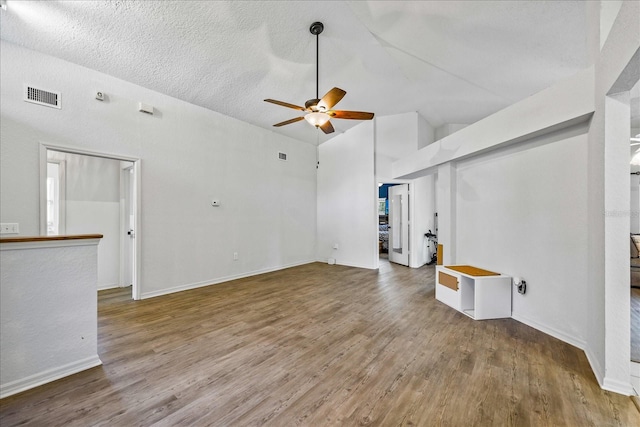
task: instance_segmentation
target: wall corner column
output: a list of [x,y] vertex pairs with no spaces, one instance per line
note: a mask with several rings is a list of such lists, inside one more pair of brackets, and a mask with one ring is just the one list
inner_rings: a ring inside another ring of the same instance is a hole
[[438,215],[438,243],[443,245],[443,264],[456,264],[456,206],[457,184],[456,166],[452,161],[438,166],[438,172],[436,186],[436,207]]

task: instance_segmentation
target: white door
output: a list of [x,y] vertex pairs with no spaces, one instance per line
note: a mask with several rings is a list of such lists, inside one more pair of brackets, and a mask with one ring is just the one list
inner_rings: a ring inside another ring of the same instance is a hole
[[408,184],[403,184],[394,186],[389,188],[389,253],[389,261],[408,266],[409,262],[409,191]]

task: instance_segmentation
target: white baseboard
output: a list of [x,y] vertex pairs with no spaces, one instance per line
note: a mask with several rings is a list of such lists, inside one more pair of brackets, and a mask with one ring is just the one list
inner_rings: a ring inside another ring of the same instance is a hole
[[533,328],[545,333],[558,339],[562,341],[572,345],[584,351],[586,347],[586,343],[583,339],[570,335],[565,332],[541,323],[523,316],[516,313],[512,313],[512,318]]
[[0,398],[4,398],[39,386],[91,368],[102,365],[102,363],[97,354],[90,357],[44,371],[24,378],[0,385]]
[[598,360],[587,345],[585,341],[579,338],[570,335],[564,332],[516,314],[512,314],[512,318],[518,321],[576,347],[584,351],[588,361],[595,376],[597,381],[602,389],[613,392],[625,395],[630,396],[635,394],[631,381],[627,382],[611,379],[606,377],[602,368]]
[[226,282],[272,272],[316,262],[316,260],[308,260],[291,264],[253,271],[236,275],[232,275],[200,282],[192,283],[178,286],[156,291],[142,293],[140,299],[146,299],[182,291],[194,289]]
[[[640,395],[640,363],[635,362],[631,362],[630,365],[631,376],[630,374],[631,385],[633,386],[636,395]],[[639,409],[640,411],[640,406]]]
[[591,348],[587,347],[584,351],[588,361],[595,376],[597,381],[601,388],[603,387],[604,377],[604,371],[597,358],[592,352]]
[[370,265],[362,265],[349,263],[339,262],[336,259],[336,264],[339,265],[356,268],[359,268],[371,270],[377,270],[377,267],[374,267]]
[[118,288],[122,287],[117,283],[113,283],[115,284],[110,284],[98,285],[98,291],[110,289]]
[[629,396],[635,395],[635,392],[630,382],[632,381],[626,382],[605,378],[601,388],[608,391],[617,393]]
[[[371,265],[362,265],[353,263],[345,262],[340,261],[336,259],[335,265],[338,265],[350,267],[374,270],[378,269],[378,267],[374,267]],[[321,263],[328,264],[328,258],[320,258],[315,261]]]

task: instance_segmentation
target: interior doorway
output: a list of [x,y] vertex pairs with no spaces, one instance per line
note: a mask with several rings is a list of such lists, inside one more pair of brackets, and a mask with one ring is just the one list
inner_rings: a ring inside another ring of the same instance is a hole
[[42,144],[41,149],[41,235],[82,234],[100,233],[104,236],[98,246],[98,290],[120,287],[131,287],[131,298],[140,299],[138,264],[139,252],[138,214],[140,203],[139,178],[139,161],[136,159]]
[[409,266],[409,229],[410,225],[409,218],[409,184],[400,184],[389,188],[389,261],[402,265]]

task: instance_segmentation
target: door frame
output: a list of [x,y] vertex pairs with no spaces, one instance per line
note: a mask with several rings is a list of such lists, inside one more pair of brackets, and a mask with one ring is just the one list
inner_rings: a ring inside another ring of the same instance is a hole
[[134,220],[136,233],[133,248],[134,253],[132,293],[132,298],[138,301],[141,297],[140,282],[141,284],[141,235],[140,230],[141,218],[141,159],[133,157],[122,155],[89,150],[72,146],[58,145],[40,142],[39,147],[39,179],[40,195],[39,200],[40,222],[40,234],[45,236],[47,231],[46,222],[46,188],[47,166],[47,151],[50,150],[73,154],[105,158],[120,161],[133,162],[133,183],[134,194],[132,195]]
[[[397,231],[394,223],[389,234],[389,247],[388,252],[389,261],[410,267],[411,235],[411,218],[412,216],[410,199],[411,195],[411,183],[400,183],[390,188],[388,196],[389,202],[389,222],[392,223],[392,218],[395,218],[396,214],[393,202],[392,201],[392,191],[399,186],[406,186],[406,197],[402,199],[402,208],[400,221],[401,225],[400,236],[402,243],[402,253],[398,255],[394,255],[393,242],[394,236]],[[401,218],[405,216],[406,213],[406,222]],[[394,212],[392,216],[392,211]],[[398,259],[400,257],[403,259]]]
[[[126,287],[133,284],[133,276],[136,270],[135,266],[136,262],[133,256],[134,252],[133,246],[131,241],[132,237],[135,244],[136,229],[135,231],[135,224],[130,224],[130,215],[135,192],[133,173],[134,167],[132,163],[128,162],[124,165],[121,161],[119,172],[120,180],[120,198],[121,202],[119,215],[120,227],[120,266],[119,283],[120,287]],[[133,229],[133,237],[129,234]]]

